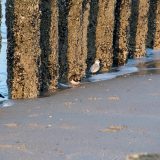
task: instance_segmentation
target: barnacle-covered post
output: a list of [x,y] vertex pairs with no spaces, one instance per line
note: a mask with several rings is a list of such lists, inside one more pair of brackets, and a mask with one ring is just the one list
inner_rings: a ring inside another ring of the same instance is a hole
[[8,44],[7,53],[8,79],[9,97],[13,99],[22,98],[33,98],[39,96],[39,77],[38,68],[40,61],[40,52],[41,54],[40,47],[40,10],[39,8],[40,0],[6,0],[6,16],[7,34]]
[[23,98],[34,98],[46,92],[55,90],[57,85],[58,73],[58,18],[57,20],[58,15],[57,0],[51,0],[47,1],[41,0],[7,0],[6,7],[6,18],[8,46],[7,52],[8,72],[8,85],[10,98],[14,99]]
[[157,5],[159,0],[150,0],[148,15],[148,30],[146,42],[146,47],[149,48],[154,48],[155,37],[156,31],[157,12],[158,14],[157,10],[158,12],[157,8],[158,10]]
[[41,94],[42,95],[48,93],[53,92],[56,90],[58,81],[59,73],[58,75],[59,70],[58,59],[58,39],[59,41],[58,34],[58,5],[57,0],[41,0],[40,5],[40,9],[41,13],[40,18],[40,45],[41,51],[39,73],[40,95]]
[[154,43],[154,49],[160,49],[160,1],[158,0],[157,0],[157,4],[156,17],[156,22],[155,26],[156,24],[156,29]]
[[68,47],[67,52],[68,70],[68,74],[67,72],[68,79],[69,81],[73,79],[74,80],[79,80],[83,77],[85,76],[86,67],[87,67],[86,63],[87,55],[87,32],[89,21],[88,22],[89,13],[90,9],[89,0],[70,0],[68,6],[68,19],[67,23],[68,31]]
[[113,0],[99,0],[98,3],[98,12],[97,16],[96,33],[95,37],[96,39],[95,45],[96,47],[96,54],[95,58],[100,60],[102,66],[101,71],[108,71],[112,65],[113,61],[113,40],[114,23],[115,17],[114,18],[115,2],[117,1]]
[[114,59],[114,64],[115,66],[124,65],[126,63],[128,56],[128,41],[130,28],[129,27],[129,23],[131,12],[131,0],[118,0],[116,3],[115,15],[114,38],[113,42],[114,54],[113,61]]
[[132,9],[131,9],[132,11],[130,19],[131,19],[130,24],[130,39],[129,43],[130,57],[141,57],[145,55],[146,53],[146,42],[148,30],[148,19],[149,3],[150,5],[149,0],[139,0],[135,1],[133,0],[131,5]]

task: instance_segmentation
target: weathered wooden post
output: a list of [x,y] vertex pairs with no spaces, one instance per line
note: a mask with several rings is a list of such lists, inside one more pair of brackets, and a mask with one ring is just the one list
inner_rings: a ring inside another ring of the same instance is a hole
[[155,23],[156,27],[156,30],[154,44],[154,49],[160,49],[160,1],[158,0],[157,1],[157,5],[156,18],[156,25]]
[[149,8],[148,17],[148,30],[146,42],[146,47],[149,48],[154,48],[155,37],[156,31],[156,26],[157,16],[156,18],[157,14],[157,6],[158,0],[150,0]]
[[68,29],[68,45],[67,52],[68,70],[67,75],[69,81],[73,79],[74,80],[79,80],[83,77],[85,76],[86,65],[87,53],[87,30],[89,22],[88,20],[90,7],[89,2],[88,0],[70,0],[69,2],[68,19],[67,23]]
[[87,58],[86,62],[87,64],[87,68],[87,70],[86,68],[87,75],[89,71],[91,66],[94,62],[96,57],[96,31],[97,23],[99,8],[99,0],[92,0],[91,2],[90,0],[90,5],[89,20],[88,28],[87,39],[87,48],[88,46]]
[[124,65],[126,63],[128,56],[128,41],[130,28],[129,27],[129,22],[131,14],[131,0],[120,0],[116,2],[115,17],[115,21],[114,36],[113,43],[114,53],[113,62],[115,66]]
[[69,6],[69,2],[68,0],[64,1],[65,0],[59,0],[58,3],[58,9],[59,13],[58,22],[58,31],[59,43],[59,47],[58,45],[59,49],[59,81],[63,83],[67,82],[68,80],[68,74],[67,76],[68,70],[68,61],[67,57],[68,41],[68,18]]
[[113,0],[99,0],[98,3],[98,13],[97,17],[96,34],[95,36],[96,40],[95,44],[96,48],[96,54],[95,58],[100,60],[102,65],[101,71],[108,71],[112,65],[113,61],[113,40],[114,22],[115,18],[114,15],[115,5],[115,1]]
[[149,4],[149,0],[132,0],[132,4],[131,7],[132,7],[131,11],[132,11],[130,19],[131,19],[130,24],[130,38],[129,43],[130,57],[141,57],[145,55],[146,53],[146,42],[148,30],[148,18]]
[[45,94],[47,92],[54,92],[57,86],[59,73],[58,75],[59,70],[58,59],[58,13],[58,5],[57,0],[52,0],[44,1],[46,0],[41,0],[40,5],[41,16],[40,17],[40,45],[41,51],[40,62],[39,73],[40,93],[41,95]]
[[6,5],[6,19],[7,31],[8,47],[7,51],[8,79],[9,97],[14,99],[21,98],[33,98],[39,96],[39,78],[38,67],[40,59],[40,44],[39,46],[40,38],[40,13],[39,6],[40,0],[15,0],[17,1],[11,0],[7,0]]
[[21,98],[33,98],[38,96],[42,93],[55,89],[57,84],[58,74],[58,28],[57,15],[58,17],[57,1],[29,0],[7,0],[6,7],[6,20],[7,28],[8,48],[7,52],[8,70],[8,85],[10,97],[14,99]]

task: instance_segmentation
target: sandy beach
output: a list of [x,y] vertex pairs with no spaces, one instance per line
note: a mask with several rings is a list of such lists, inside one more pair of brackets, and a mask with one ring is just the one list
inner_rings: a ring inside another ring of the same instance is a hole
[[3,160],[124,160],[128,154],[135,153],[160,153],[160,147],[160,88],[159,90],[160,75],[152,74],[136,74],[131,76],[123,76],[110,80],[100,82],[85,84],[78,87],[61,91],[49,97],[37,99],[15,101],[13,106],[0,109],[0,159]]

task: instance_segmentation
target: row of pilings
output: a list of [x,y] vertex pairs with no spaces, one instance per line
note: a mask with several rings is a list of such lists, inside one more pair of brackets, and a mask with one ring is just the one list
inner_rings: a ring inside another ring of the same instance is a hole
[[113,66],[117,66],[125,64],[128,58],[140,57],[145,55],[146,47],[155,48],[160,48],[160,0],[74,0],[7,0],[6,5],[6,14],[7,36],[8,44],[7,51],[8,79],[9,97],[13,99],[24,98],[35,98],[47,92],[51,92],[56,90],[58,82],[66,83],[72,79],[76,80],[80,80],[88,73],[90,66],[94,63],[95,59],[99,59],[101,62],[101,71],[107,71]]

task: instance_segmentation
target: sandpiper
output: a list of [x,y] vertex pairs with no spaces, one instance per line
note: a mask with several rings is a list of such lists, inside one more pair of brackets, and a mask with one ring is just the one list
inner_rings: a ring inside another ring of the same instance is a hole
[[90,69],[90,73],[94,73],[93,74],[98,72],[100,69],[100,60],[96,60],[94,64],[92,65]]
[[72,85],[79,85],[80,83],[80,81],[77,81],[72,79],[70,82]]

